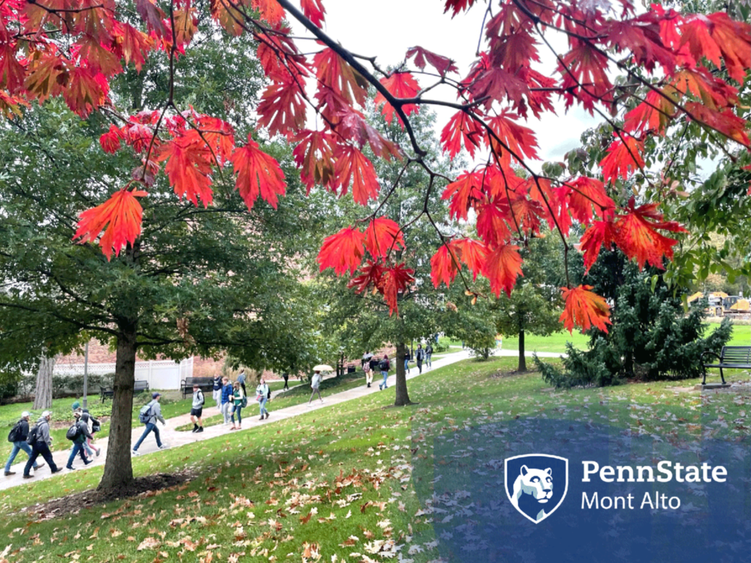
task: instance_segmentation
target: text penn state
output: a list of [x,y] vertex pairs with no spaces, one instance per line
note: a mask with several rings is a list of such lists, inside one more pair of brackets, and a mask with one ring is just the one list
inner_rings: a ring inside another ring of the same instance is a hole
[[724,483],[727,479],[727,469],[723,466],[712,466],[705,462],[700,465],[685,465],[664,460],[657,463],[656,468],[649,466],[601,466],[596,461],[583,461],[583,482],[592,482],[591,476],[596,476],[603,482],[609,483],[614,482],[671,482],[674,478],[678,482],[713,482]]

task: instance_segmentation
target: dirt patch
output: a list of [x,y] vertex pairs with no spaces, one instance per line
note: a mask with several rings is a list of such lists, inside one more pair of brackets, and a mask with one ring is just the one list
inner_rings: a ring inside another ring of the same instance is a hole
[[499,370],[488,376],[492,379],[497,379],[511,377],[521,375],[526,375],[533,372],[533,370],[523,371],[525,372],[520,372],[515,370],[511,371],[503,371]]
[[144,497],[155,496],[174,489],[191,480],[195,475],[192,471],[171,474],[161,473],[138,478],[128,485],[107,493],[95,489],[74,494],[47,502],[22,509],[18,514],[24,514],[39,521],[52,519],[70,514],[76,514],[83,510],[115,500],[122,500],[135,497]]

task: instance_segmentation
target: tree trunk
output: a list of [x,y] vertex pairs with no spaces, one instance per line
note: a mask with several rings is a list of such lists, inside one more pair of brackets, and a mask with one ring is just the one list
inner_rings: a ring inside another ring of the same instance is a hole
[[56,360],[55,356],[51,357],[42,356],[40,363],[36,383],[35,396],[33,406],[33,410],[46,410],[51,408],[52,404],[52,380],[54,367]]
[[411,404],[408,393],[406,377],[406,373],[404,367],[405,355],[407,349],[405,343],[398,343],[396,347],[396,359],[397,363],[396,368],[395,406],[403,406]]
[[118,490],[125,487],[132,482],[133,478],[131,459],[131,443],[134,378],[137,347],[136,342],[136,328],[135,323],[126,327],[121,327],[122,331],[117,340],[116,364],[114,382],[114,392],[106,461],[102,479],[98,487],[100,491],[116,494]]
[[519,349],[518,368],[517,372],[525,372],[527,371],[525,351],[525,335],[524,330],[519,330]]

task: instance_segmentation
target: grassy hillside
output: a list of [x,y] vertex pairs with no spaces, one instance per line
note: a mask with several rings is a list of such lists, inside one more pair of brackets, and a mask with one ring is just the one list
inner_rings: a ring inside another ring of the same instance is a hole
[[410,382],[410,395],[420,404],[404,408],[392,408],[393,389],[287,420],[135,459],[134,471],[141,476],[159,472],[189,471],[192,478],[185,484],[48,520],[27,516],[17,511],[31,504],[94,487],[101,476],[101,466],[0,493],[0,532],[11,546],[4,555],[10,562],[42,560],[114,562],[125,558],[129,561],[271,561],[317,561],[333,561],[382,560],[376,553],[400,545],[403,554],[418,563],[438,558],[430,517],[422,512],[411,476],[413,466],[432,457],[431,433],[528,416],[600,421],[603,417],[622,429],[672,436],[671,440],[691,441],[707,430],[715,437],[739,438],[748,434],[746,412],[749,395],[713,395],[703,398],[696,392],[673,392],[671,382],[557,392],[545,387],[538,374],[506,376],[515,364],[512,357],[482,363],[470,361],[444,368]]

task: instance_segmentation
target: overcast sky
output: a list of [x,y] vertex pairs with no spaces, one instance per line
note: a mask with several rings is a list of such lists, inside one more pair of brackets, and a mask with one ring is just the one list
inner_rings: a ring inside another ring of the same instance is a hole
[[[398,64],[403,60],[407,49],[417,45],[455,60],[463,78],[474,60],[484,12],[482,4],[466,13],[462,13],[452,20],[449,14],[443,14],[444,4],[441,0],[380,0],[376,2],[357,0],[322,0],[327,11],[325,29],[331,37],[356,54],[367,56],[377,56],[377,61],[382,68]],[[579,145],[579,137],[583,131],[599,123],[600,119],[591,118],[586,112],[574,108],[566,115],[562,102],[556,104],[558,116],[549,115],[538,121],[530,114],[529,126],[536,132],[540,147],[540,156],[545,160],[560,160],[566,152]],[[537,69],[552,77],[555,68],[554,59],[544,44],[538,47],[543,60]],[[450,110],[438,110],[438,127],[442,128],[454,111]],[[446,100],[455,101],[454,90],[447,89],[432,95]],[[302,34],[304,28],[294,24],[295,34]],[[427,77],[417,77],[424,87]]]

